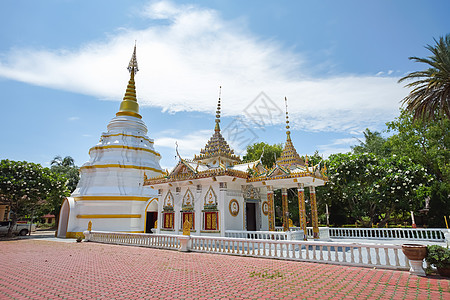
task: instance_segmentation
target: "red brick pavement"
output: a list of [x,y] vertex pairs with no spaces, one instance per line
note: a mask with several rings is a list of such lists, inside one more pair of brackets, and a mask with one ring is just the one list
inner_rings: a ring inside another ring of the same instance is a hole
[[66,243],[37,240],[0,241],[0,299],[131,299],[142,298],[146,299],[159,298],[194,299],[202,298],[213,299],[254,299],[258,298],[271,299],[445,299],[450,299],[450,281],[438,276],[424,278],[412,276],[407,272],[277,260],[211,254],[185,253],[174,251],[90,243]]

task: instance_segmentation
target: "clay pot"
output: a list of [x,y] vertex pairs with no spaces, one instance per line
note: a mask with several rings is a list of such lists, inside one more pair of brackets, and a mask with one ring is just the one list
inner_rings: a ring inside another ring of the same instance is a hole
[[447,268],[438,268],[437,270],[439,275],[440,275],[444,277],[450,277],[450,267],[445,267]]
[[427,253],[427,247],[423,245],[417,244],[403,244],[402,246],[402,250],[406,257],[410,260],[422,260],[426,257]]

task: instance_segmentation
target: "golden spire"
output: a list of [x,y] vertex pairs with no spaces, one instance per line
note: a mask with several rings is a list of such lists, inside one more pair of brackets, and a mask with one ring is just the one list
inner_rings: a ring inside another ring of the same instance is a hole
[[136,44],[135,42],[134,50],[131,59],[127,68],[130,73],[130,79],[128,83],[126,91],[118,113],[116,113],[116,116],[131,116],[136,117],[141,119],[142,118],[139,114],[139,106],[137,102],[136,93],[135,83],[134,78],[135,74],[139,71],[137,62],[136,53]]
[[216,118],[215,123],[216,123],[215,127],[215,131],[220,131],[220,125],[219,127],[220,119],[220,113],[221,91],[221,86],[219,86],[219,95],[217,108],[216,113]]
[[287,101],[287,97],[285,97],[285,101],[286,113],[286,128],[287,140],[291,140],[290,133],[289,129],[290,129],[289,123],[288,108]]
[[289,128],[290,130],[289,121],[287,101],[287,97],[285,97],[286,115],[286,131],[287,139],[283,150],[280,156],[276,161],[277,165],[290,168],[292,166],[300,165],[304,165],[304,161],[301,159],[296,150],[291,140],[290,133]]
[[239,156],[234,155],[234,150],[231,149],[226,141],[222,135],[220,131],[220,127],[219,122],[220,124],[221,96],[221,85],[219,88],[219,95],[217,108],[216,112],[215,129],[213,136],[209,140],[205,146],[205,148],[200,150],[200,156],[195,156],[194,160],[201,160],[219,157],[220,158],[226,158],[236,162],[240,161]]

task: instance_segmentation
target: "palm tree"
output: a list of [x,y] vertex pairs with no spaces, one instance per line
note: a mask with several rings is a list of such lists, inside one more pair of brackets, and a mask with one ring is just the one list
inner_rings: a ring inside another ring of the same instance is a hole
[[74,160],[71,156],[67,156],[63,158],[62,157],[58,155],[59,156],[55,156],[51,162],[50,161],[51,166],[58,166],[71,167],[75,167]]
[[400,79],[398,83],[408,80],[416,80],[404,86],[414,89],[402,100],[402,104],[406,104],[406,109],[413,113],[414,120],[422,119],[425,120],[436,119],[436,117],[446,115],[450,120],[450,33],[444,37],[440,37],[439,41],[435,40],[436,46],[427,45],[425,48],[429,50],[432,54],[426,58],[410,57],[408,59],[429,65],[429,68],[423,71],[419,71],[413,72]]
[[51,166],[61,166],[62,164],[62,157],[58,155],[54,157],[51,162],[50,161]]

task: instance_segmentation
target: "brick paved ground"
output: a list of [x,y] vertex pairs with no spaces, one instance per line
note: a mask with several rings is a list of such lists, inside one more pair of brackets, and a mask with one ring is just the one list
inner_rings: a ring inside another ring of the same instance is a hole
[[450,299],[450,281],[438,276],[423,278],[412,276],[406,272],[287,261],[211,254],[185,253],[174,251],[90,243],[66,243],[38,240],[0,241],[0,299],[107,299],[164,298],[253,299],[257,298],[286,299],[443,299]]

